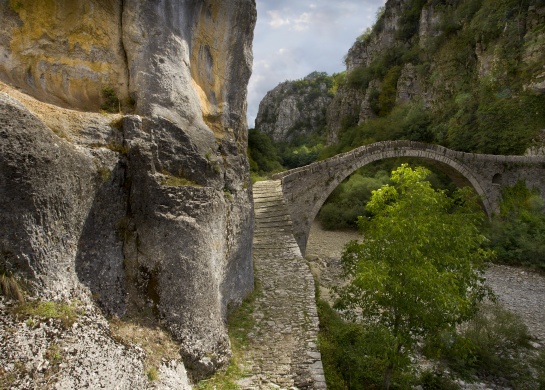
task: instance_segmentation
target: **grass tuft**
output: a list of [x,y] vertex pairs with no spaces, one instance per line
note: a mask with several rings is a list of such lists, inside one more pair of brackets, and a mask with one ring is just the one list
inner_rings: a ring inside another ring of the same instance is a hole
[[120,319],[115,317],[110,320],[110,327],[113,339],[125,345],[137,345],[144,351],[145,355],[144,365],[146,374],[150,381],[154,381],[159,378],[158,369],[163,361],[179,360],[181,357],[179,352],[180,348],[179,344],[174,341],[169,333],[163,329],[154,321],[147,318],[132,318]]
[[8,276],[4,274],[0,274],[0,286],[1,292],[6,298],[15,300],[20,303],[24,303],[25,299],[21,288],[18,282],[14,276]]
[[157,368],[153,367],[151,367],[147,372],[147,376],[149,381],[155,381],[159,379],[159,376]]
[[178,187],[185,186],[196,187],[198,188],[203,186],[193,181],[179,176],[175,176],[166,171],[161,172],[163,176],[160,180],[161,185],[165,186]]
[[69,329],[76,321],[79,315],[83,314],[82,310],[78,308],[76,303],[70,303],[46,301],[33,301],[29,302],[23,303],[13,308],[13,313],[16,317],[26,321],[27,325],[32,324],[37,325],[41,322],[51,319],[59,320],[61,323],[64,329]]

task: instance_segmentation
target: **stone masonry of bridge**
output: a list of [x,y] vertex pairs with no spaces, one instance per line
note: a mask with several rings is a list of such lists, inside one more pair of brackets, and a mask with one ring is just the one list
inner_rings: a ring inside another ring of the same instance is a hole
[[254,196],[255,224],[253,251],[255,278],[260,284],[253,311],[253,327],[249,333],[250,344],[244,353],[244,367],[247,377],[238,382],[239,386],[246,389],[326,389],[321,357],[317,346],[318,326],[318,318],[315,300],[315,285],[309,266],[303,258],[293,235],[292,224],[282,193],[281,181],[258,182],[253,186]]
[[484,208],[489,216],[499,211],[502,187],[514,185],[523,180],[529,188],[537,188],[541,194],[545,194],[545,156],[509,156],[474,154],[454,151],[441,146],[411,141],[386,141],[360,147],[346,153],[318,162],[274,175],[273,179],[281,180],[283,195],[293,224],[294,236],[304,256],[311,225],[321,207],[331,193],[340,183],[357,169],[375,161],[391,158],[410,157],[420,158],[432,163],[446,173],[459,186],[471,185],[481,197]]

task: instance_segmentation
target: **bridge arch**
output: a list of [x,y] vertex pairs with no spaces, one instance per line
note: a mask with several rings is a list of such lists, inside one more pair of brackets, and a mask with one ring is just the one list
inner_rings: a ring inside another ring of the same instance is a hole
[[[483,155],[470,153],[457,152],[438,145],[434,145],[411,141],[386,141],[360,147],[349,152],[337,155],[329,159],[274,175],[273,179],[281,180],[283,195],[292,219],[294,235],[304,255],[311,224],[329,195],[340,183],[356,170],[372,162],[390,158],[407,157],[414,157],[436,162],[450,170],[450,176],[454,173],[471,185],[481,198],[486,212],[490,216],[498,210],[502,185],[514,185],[520,176],[524,176],[519,170],[537,169],[540,176],[543,176],[545,156],[536,157]],[[541,179],[537,186],[545,191],[545,179]],[[501,185],[497,182],[501,176]]]

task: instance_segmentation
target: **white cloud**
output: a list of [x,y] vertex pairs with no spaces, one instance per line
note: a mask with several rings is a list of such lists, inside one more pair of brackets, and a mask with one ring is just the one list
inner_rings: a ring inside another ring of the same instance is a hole
[[267,11],[267,13],[270,17],[269,25],[274,28],[278,28],[291,23],[289,19],[285,19],[281,16],[279,11],[273,10],[269,11]]
[[308,29],[310,24],[311,24],[313,17],[314,16],[310,13],[305,12],[295,19],[293,29],[296,31],[303,31]]

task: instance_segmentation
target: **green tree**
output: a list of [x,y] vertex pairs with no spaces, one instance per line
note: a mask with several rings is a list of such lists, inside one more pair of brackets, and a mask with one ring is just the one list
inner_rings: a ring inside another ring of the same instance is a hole
[[357,319],[365,326],[380,324],[391,334],[391,340],[385,347],[384,388],[389,389],[393,371],[403,366],[418,340],[442,330],[450,330],[474,314],[476,306],[487,294],[482,275],[484,261],[492,257],[492,252],[480,249],[486,238],[478,231],[484,215],[479,209],[472,193],[466,189],[459,191],[456,198],[449,198],[444,191],[435,189],[425,180],[431,172],[422,167],[411,169],[406,163],[391,174],[392,185],[386,185],[374,192],[366,208],[374,215],[371,219],[359,218],[359,225],[365,237],[362,242],[353,241],[346,246],[342,256],[344,274],[350,279],[348,284],[338,290],[339,300],[336,307],[353,320]]
[[524,182],[520,182],[512,187],[507,187],[502,190],[502,202],[499,215],[494,216],[490,228],[490,245],[497,254],[499,262],[511,265],[523,265],[545,271],[545,202],[538,190],[527,188]]
[[268,135],[255,129],[249,129],[248,138],[248,154],[250,161],[250,165],[251,171],[260,175],[283,170],[278,153],[274,145]]

